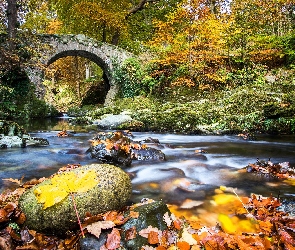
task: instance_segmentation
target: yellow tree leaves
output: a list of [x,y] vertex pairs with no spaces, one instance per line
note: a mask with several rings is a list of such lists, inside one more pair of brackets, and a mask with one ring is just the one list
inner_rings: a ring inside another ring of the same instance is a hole
[[99,181],[96,172],[93,170],[88,170],[86,171],[80,171],[76,173],[72,171],[68,172],[58,175],[56,175],[50,179],[50,183],[39,187],[35,189],[34,193],[39,203],[43,203],[43,209],[50,207],[60,202],[70,194],[73,193],[78,193],[85,192],[97,185]]

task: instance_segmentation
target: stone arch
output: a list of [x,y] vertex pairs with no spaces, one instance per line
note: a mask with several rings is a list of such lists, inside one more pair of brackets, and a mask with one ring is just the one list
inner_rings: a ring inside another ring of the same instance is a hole
[[[134,57],[134,55],[124,50],[112,45],[100,42],[82,35],[65,35],[61,36],[55,35],[39,35],[42,44],[50,46],[45,49],[46,53],[42,53],[40,60],[43,65],[48,66],[60,58],[68,56],[80,56],[88,59],[96,63],[100,67],[101,67],[104,73],[104,78],[107,82],[109,90],[108,91],[105,100],[105,105],[109,105],[112,101],[118,91],[118,87],[112,76],[115,62],[120,64],[128,58]],[[34,68],[30,68],[26,70],[32,82],[37,83],[37,87],[42,88],[41,84],[43,76],[41,71]]]

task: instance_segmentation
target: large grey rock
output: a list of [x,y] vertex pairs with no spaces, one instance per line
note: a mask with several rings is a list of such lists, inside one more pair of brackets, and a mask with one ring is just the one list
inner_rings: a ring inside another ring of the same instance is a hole
[[49,145],[49,144],[48,140],[43,138],[31,137],[28,135],[24,135],[20,137],[18,136],[6,136],[2,134],[0,134],[0,148],[16,148],[20,147],[23,148],[29,146],[45,146]]
[[130,121],[132,121],[132,119],[129,115],[125,114],[120,114],[116,115],[110,114],[104,118],[96,122],[99,128],[106,129],[115,129],[119,127],[120,125]]
[[[99,181],[97,185],[85,192],[80,192],[74,193],[75,201],[80,218],[80,220],[83,220],[88,212],[94,215],[108,211],[122,208],[129,199],[131,194],[132,188],[129,176],[121,169],[112,165],[102,164],[91,164],[71,170],[77,173],[81,173],[81,171],[94,170]],[[22,195],[19,200],[19,205],[21,209],[25,214],[27,218],[25,224],[30,229],[46,233],[64,234],[68,230],[74,229],[78,227],[77,219],[71,195],[69,195],[61,201],[43,210],[43,204],[39,203],[34,192],[36,189],[45,185],[51,184],[51,180],[49,179],[33,187]]]

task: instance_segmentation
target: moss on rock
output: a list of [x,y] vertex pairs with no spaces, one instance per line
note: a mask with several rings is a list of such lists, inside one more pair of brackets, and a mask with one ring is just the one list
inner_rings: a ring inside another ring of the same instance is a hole
[[[131,182],[129,176],[121,169],[112,165],[104,164],[91,164],[71,170],[78,174],[79,171],[94,170],[98,175],[99,183],[93,188],[85,192],[74,193],[74,198],[81,221],[85,218],[87,212],[94,214],[102,213],[111,210],[119,209],[123,207],[130,197],[132,189]],[[26,226],[31,229],[42,232],[52,234],[63,234],[67,231],[75,228],[78,226],[77,219],[71,194],[60,202],[43,210],[43,204],[38,202],[34,192],[38,187],[50,184],[51,180],[49,179],[35,186],[26,192],[20,197],[19,206],[26,216]]]

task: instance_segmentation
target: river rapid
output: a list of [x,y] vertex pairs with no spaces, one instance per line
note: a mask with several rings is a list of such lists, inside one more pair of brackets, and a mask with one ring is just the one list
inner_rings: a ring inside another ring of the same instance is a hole
[[[123,169],[129,173],[132,179],[133,191],[131,202],[138,202],[143,198],[160,199],[167,203],[175,206],[179,209],[186,210],[197,214],[204,204],[210,200],[220,186],[233,187],[237,195],[248,196],[252,193],[260,194],[266,196],[295,196],[295,188],[275,179],[259,175],[242,172],[241,169],[245,167],[250,163],[255,163],[257,159],[264,160],[270,160],[274,163],[289,162],[291,167],[295,167],[295,136],[269,136],[261,135],[254,141],[249,141],[237,136],[208,136],[133,132],[134,141],[141,141],[150,137],[159,140],[160,144],[148,144],[148,146],[163,150],[167,160],[162,162],[156,161],[133,161],[131,167]],[[10,178],[28,180],[35,178],[47,177],[56,172],[59,168],[68,164],[79,164],[83,165],[97,162],[96,158],[92,160],[86,152],[90,144],[89,140],[93,138],[98,131],[95,127],[87,131],[80,128],[78,132],[73,133],[71,137],[58,138],[57,133],[63,129],[71,130],[66,120],[62,119],[52,123],[44,124],[38,131],[32,124],[27,130],[31,136],[44,138],[48,139],[50,145],[42,147],[12,148],[0,150],[0,191],[14,187],[14,183],[3,179]]]

